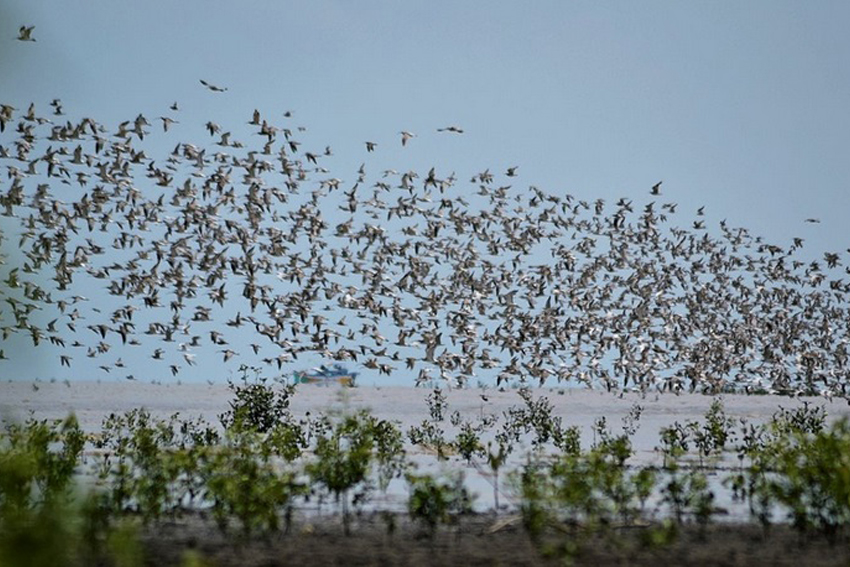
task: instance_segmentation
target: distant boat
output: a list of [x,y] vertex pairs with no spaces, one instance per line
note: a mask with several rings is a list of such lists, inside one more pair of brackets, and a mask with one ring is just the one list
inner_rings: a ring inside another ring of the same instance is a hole
[[335,364],[330,367],[323,365],[310,371],[296,371],[293,373],[294,383],[299,384],[315,384],[328,385],[337,384],[349,387],[354,387],[358,372],[351,372],[345,367],[339,364]]

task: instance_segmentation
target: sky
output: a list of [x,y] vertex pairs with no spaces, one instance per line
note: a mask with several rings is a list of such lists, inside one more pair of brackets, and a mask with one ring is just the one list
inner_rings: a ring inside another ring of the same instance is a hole
[[[210,119],[238,133],[256,108],[269,117],[289,111],[311,141],[332,146],[334,155],[328,167],[338,176],[351,178],[366,159],[373,168],[424,169],[435,165],[465,178],[486,169],[517,167],[518,182],[586,200],[629,198],[648,202],[649,187],[662,180],[664,196],[689,213],[704,205],[709,223],[725,219],[783,247],[799,236],[815,258],[850,248],[846,219],[850,213],[850,112],[850,36],[846,33],[850,4],[843,2],[732,1],[668,2],[344,1],[208,1],[4,0],[0,12],[0,101],[24,109],[31,101],[46,111],[50,100],[60,97],[67,113],[114,125],[142,113],[154,117],[167,114],[171,103],[178,102],[180,127],[162,138],[164,146],[182,138],[205,139],[202,125]],[[34,42],[15,41],[20,25],[34,25]],[[452,124],[464,129],[462,136],[448,136],[435,131]],[[401,130],[417,134],[406,148],[398,142]],[[229,90],[216,94],[199,85],[201,79]],[[377,142],[376,152],[366,155],[365,140]],[[48,377],[53,369],[41,366],[39,372]]]

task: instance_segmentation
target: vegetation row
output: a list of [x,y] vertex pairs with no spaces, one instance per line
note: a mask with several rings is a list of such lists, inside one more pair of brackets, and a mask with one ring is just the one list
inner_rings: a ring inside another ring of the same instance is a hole
[[[710,477],[718,477],[736,500],[745,503],[751,516],[767,533],[776,521],[789,521],[804,537],[825,536],[832,543],[845,540],[850,519],[850,424],[845,418],[828,425],[824,408],[807,405],[777,411],[765,425],[730,418],[718,398],[700,421],[675,422],[659,431],[658,466],[634,466],[632,441],[643,410],[636,403],[616,431],[602,417],[594,423],[592,444],[583,448],[577,426],[564,426],[548,399],[520,389],[522,402],[499,416],[482,413],[471,418],[449,410],[445,394],[437,388],[428,396],[429,418],[405,431],[395,422],[379,419],[367,411],[330,410],[296,419],[288,407],[295,388],[262,379],[230,383],[233,397],[217,424],[175,416],[159,420],[143,409],[108,416],[97,435],[84,433],[73,415],[58,421],[30,419],[22,423],[6,423],[0,435],[0,565],[83,565],[105,560],[117,564],[137,552],[136,530],[195,516],[214,523],[224,535],[237,541],[289,532],[295,509],[330,504],[340,513],[345,535],[357,532],[351,520],[395,479],[408,484],[407,515],[431,536],[471,512],[474,496],[466,487],[461,469],[443,468],[439,474],[418,472],[405,448],[406,442],[434,453],[439,461],[459,459],[483,471],[492,482],[496,510],[501,510],[500,496],[510,498],[519,521],[542,552],[569,553],[583,534],[614,536],[623,528],[639,528],[648,546],[672,542],[683,524],[706,527],[721,514]],[[528,439],[530,443],[516,466],[507,471],[510,456]],[[390,534],[399,515],[382,511]]]

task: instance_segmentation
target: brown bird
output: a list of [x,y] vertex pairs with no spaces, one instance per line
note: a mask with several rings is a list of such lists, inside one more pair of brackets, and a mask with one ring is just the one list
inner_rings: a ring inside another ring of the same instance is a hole
[[33,41],[31,42],[37,41],[31,35],[33,30],[35,26],[21,26],[19,29],[19,34],[16,39],[20,41]]

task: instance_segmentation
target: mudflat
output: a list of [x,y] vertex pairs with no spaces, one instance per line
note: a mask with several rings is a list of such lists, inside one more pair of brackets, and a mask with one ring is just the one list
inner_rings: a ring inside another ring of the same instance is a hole
[[[461,517],[457,525],[440,527],[434,537],[405,514],[408,492],[402,480],[394,482],[386,493],[378,495],[354,517],[350,536],[344,536],[341,520],[331,505],[316,509],[312,503],[297,508],[290,528],[272,536],[245,540],[225,534],[201,512],[140,529],[144,565],[185,565],[194,556],[203,565],[233,566],[240,565],[534,565],[563,564],[565,558],[577,565],[747,565],[848,565],[850,548],[843,539],[833,545],[820,535],[802,533],[780,523],[767,530],[749,520],[745,510],[718,494],[717,505],[728,510],[708,526],[687,523],[675,527],[675,534],[665,530],[663,517],[643,524],[588,530],[579,525],[548,531],[535,542],[527,535],[518,512],[518,501],[506,485],[498,486],[504,508],[494,513],[493,480],[485,468],[453,456],[439,464],[433,453],[407,442],[406,449],[412,462],[423,472],[451,468],[464,470],[467,486],[476,496],[474,513]],[[0,420],[58,419],[74,413],[85,431],[96,434],[107,416],[143,407],[156,417],[201,418],[214,425],[228,408],[233,394],[226,384],[149,384],[132,381],[104,382],[0,382]],[[697,394],[613,394],[595,391],[553,388],[533,390],[534,398],[547,397],[555,416],[580,429],[583,447],[593,442],[593,427],[602,416],[613,430],[639,406],[640,416],[633,438],[633,465],[659,464],[659,429],[677,421],[700,420],[716,398]],[[345,412],[368,408],[374,416],[396,422],[403,431],[431,418],[427,398],[432,389],[401,387],[375,387],[339,388],[305,385],[297,387],[290,407],[295,418],[327,412]],[[765,396],[723,395],[727,416],[763,424],[780,408],[823,407],[830,421],[849,415],[846,401]],[[516,390],[444,390],[448,412],[458,412],[465,418],[501,417],[523,403]],[[525,446],[516,448],[505,470],[518,467],[529,449]],[[714,479],[719,488],[724,466],[721,462]],[[445,423],[447,435],[453,427]]]

